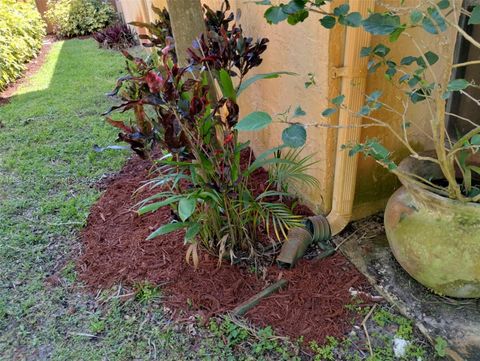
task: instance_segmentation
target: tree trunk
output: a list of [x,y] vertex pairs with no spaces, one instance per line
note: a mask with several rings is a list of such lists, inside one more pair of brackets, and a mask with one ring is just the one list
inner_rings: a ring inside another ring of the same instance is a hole
[[203,18],[203,13],[200,0],[167,0],[168,9],[170,16],[175,43],[177,57],[180,66],[184,66],[188,65],[186,60],[187,56],[186,53],[187,49],[192,47],[192,42],[202,33],[206,30]]

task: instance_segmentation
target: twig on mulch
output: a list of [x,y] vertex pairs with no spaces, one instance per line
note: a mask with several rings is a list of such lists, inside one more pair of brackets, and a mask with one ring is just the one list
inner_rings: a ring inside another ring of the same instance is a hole
[[374,305],[370,310],[363,320],[361,325],[362,325],[363,328],[366,336],[369,349],[371,355],[373,358],[373,350],[371,345],[371,341],[369,335],[366,325],[366,323],[370,317],[377,306],[377,304],[374,304]]
[[254,307],[264,298],[268,296],[277,291],[286,285],[288,281],[284,279],[281,279],[263,290],[235,308],[231,313],[235,316],[242,316],[246,314],[250,309]]

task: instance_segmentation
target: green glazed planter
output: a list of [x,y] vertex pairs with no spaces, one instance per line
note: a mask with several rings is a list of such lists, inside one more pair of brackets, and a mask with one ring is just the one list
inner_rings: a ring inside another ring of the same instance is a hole
[[[403,180],[403,186],[393,194],[388,203],[385,212],[385,225],[386,233],[390,246],[395,257],[402,267],[416,280],[438,294],[460,298],[480,298],[480,205],[475,203],[463,203],[447,198],[407,181]],[[422,176],[433,175],[433,179],[441,177],[440,169],[430,162],[419,161],[412,158],[408,158],[399,165],[401,169]]]

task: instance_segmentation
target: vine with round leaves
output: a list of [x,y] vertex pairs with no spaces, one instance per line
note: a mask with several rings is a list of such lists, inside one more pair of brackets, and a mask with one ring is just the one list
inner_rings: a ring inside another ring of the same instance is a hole
[[[382,90],[378,89],[366,96],[365,103],[360,109],[346,109],[342,95],[330,100],[333,106],[322,112],[322,117],[329,117],[341,108],[354,113],[369,122],[359,125],[363,127],[376,126],[387,128],[393,135],[410,153],[412,157],[437,164],[448,184],[444,187],[399,169],[391,158],[391,153],[377,139],[367,139],[364,143],[343,145],[353,155],[360,153],[373,158],[380,164],[400,177],[454,199],[466,202],[480,202],[480,185],[474,183],[473,178],[480,176],[480,168],[476,159],[480,146],[480,126],[473,120],[447,110],[447,102],[456,92],[467,98],[476,106],[480,106],[480,101],[470,91],[480,86],[471,80],[451,77],[454,70],[480,64],[480,59],[473,59],[466,62],[453,62],[453,52],[457,38],[463,38],[471,47],[480,49],[480,43],[458,24],[463,16],[469,25],[480,25],[480,4],[462,5],[452,0],[426,0],[409,7],[401,0],[398,7],[382,3],[383,11],[372,11],[364,18],[359,12],[351,12],[348,2],[332,8],[332,0],[292,0],[287,3],[275,4],[268,0],[254,1],[258,5],[269,6],[263,15],[269,24],[276,24],[285,21],[292,25],[302,22],[313,15],[317,16],[320,25],[329,30],[337,26],[361,28],[373,35],[383,36],[385,41],[374,46],[363,48],[358,56],[369,57],[368,73],[383,71],[385,77],[397,90],[402,99],[402,110],[382,101]],[[407,129],[412,127],[423,133],[433,144],[436,156],[428,156],[418,153],[412,145]],[[409,105],[418,103],[425,103],[429,117],[429,132],[408,115]],[[459,136],[447,133],[446,117],[467,122],[473,129]],[[412,52],[400,58],[392,56],[391,48],[401,36],[410,41]],[[378,116],[376,111],[381,108],[402,120],[398,126]],[[432,38],[427,42],[421,42],[414,33],[419,29]],[[441,73],[437,73],[434,67],[441,60],[445,65]],[[314,82],[313,74],[309,74],[309,80],[305,85],[311,86]]]

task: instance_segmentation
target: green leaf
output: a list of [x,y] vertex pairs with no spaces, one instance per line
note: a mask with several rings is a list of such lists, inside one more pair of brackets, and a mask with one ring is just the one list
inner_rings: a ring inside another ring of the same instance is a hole
[[417,57],[411,56],[407,56],[403,58],[402,58],[400,62],[401,65],[410,65],[416,61],[417,61]]
[[271,116],[265,112],[257,111],[249,114],[239,121],[234,128],[240,131],[255,131],[260,130],[268,126],[272,121]]
[[170,223],[162,226],[152,233],[147,237],[147,240],[150,240],[156,237],[175,231],[182,228],[188,227],[190,224],[190,222],[173,222],[175,223]]
[[327,117],[333,114],[338,110],[334,108],[328,108],[326,109],[322,112],[322,116]]
[[336,22],[336,18],[328,15],[329,16],[325,16],[321,19],[320,20],[321,25],[326,28],[329,29],[333,28],[335,26]]
[[415,86],[420,82],[421,78],[419,78],[419,77],[415,75],[416,76],[414,76],[408,81],[408,85],[411,87],[414,87]]
[[389,157],[390,152],[381,144],[379,142],[374,140],[375,141],[369,141],[368,144],[371,148],[373,157],[378,160],[383,160]]
[[278,78],[282,75],[290,75],[294,76],[298,75],[297,73],[284,71],[280,71],[278,72],[274,72],[262,74],[258,74],[254,76],[243,81],[237,91],[237,97],[247,88],[254,83],[259,80],[266,79],[271,79]]
[[294,112],[293,118],[294,117],[298,117],[305,116],[307,113],[300,107],[302,106],[297,106]]
[[365,57],[370,55],[372,50],[372,48],[370,47],[362,47],[360,54],[360,57]]
[[367,19],[363,20],[363,26],[366,31],[374,35],[387,35],[393,33],[396,29],[400,27],[400,17],[389,14],[372,13]]
[[362,107],[358,113],[358,115],[360,115],[364,116],[369,115],[371,111],[370,107],[365,105],[366,106],[362,106]]
[[139,215],[143,215],[147,213],[156,211],[157,210],[162,207],[166,206],[179,201],[182,197],[178,195],[176,195],[168,198],[162,201],[152,203],[147,205],[140,208],[137,212]]
[[368,72],[371,73],[375,72],[382,64],[382,62],[375,63],[373,60],[369,62],[367,68],[368,68]]
[[422,25],[425,31],[432,34],[438,34],[437,28],[436,27],[431,19],[425,16],[422,21]]
[[302,22],[309,16],[309,12],[307,10],[303,9],[295,13],[289,15],[287,21],[290,25],[295,25],[300,22]]
[[339,6],[335,8],[334,8],[333,12],[335,16],[343,16],[347,15],[350,8],[348,4],[343,4]]
[[345,95],[340,95],[336,97],[331,100],[332,103],[338,106],[340,106],[343,102],[345,98]]
[[[351,157],[363,151],[363,145],[361,144],[355,144],[354,146],[350,148],[348,155]],[[341,147],[344,148],[346,147]]]
[[470,139],[470,143],[473,145],[480,145],[480,135],[477,134],[475,135]]
[[380,97],[382,95],[382,91],[381,90],[377,90],[371,93],[371,94],[367,96],[368,101],[377,101]]
[[443,10],[447,9],[450,5],[450,1],[448,0],[442,0],[437,3],[437,5],[438,7]]
[[354,27],[358,27],[361,25],[362,21],[362,17],[360,13],[358,12],[354,12],[350,13],[346,16],[340,16],[339,21],[342,25]]
[[442,97],[443,100],[447,100],[452,94],[452,92],[444,92],[441,97]]
[[479,24],[480,24],[480,5],[476,5],[473,9],[471,13],[470,20],[469,18],[468,24],[472,25]]
[[444,32],[447,29],[445,20],[442,15],[437,9],[432,7],[433,8],[428,8],[427,10],[432,19],[434,20],[440,31],[440,32]]
[[266,19],[269,24],[277,24],[287,19],[288,18],[288,14],[286,14],[283,10],[283,6],[273,6],[269,8],[268,8],[264,14],[265,19]]
[[406,29],[405,25],[404,27],[403,25],[402,27],[398,28],[390,34],[389,39],[390,42],[394,42],[397,41],[400,36]]
[[[429,51],[425,53],[424,56],[427,60],[429,64],[429,65],[433,65],[439,60],[439,56],[436,54],[430,51]],[[418,57],[417,60],[417,64],[422,67],[426,69],[426,65],[424,60],[423,57]]]
[[439,56],[436,54],[430,51],[429,51],[424,54],[424,55],[430,65],[434,65],[439,59]]
[[417,89],[409,93],[409,96],[412,102],[415,104],[419,102],[423,101],[426,99],[426,95],[429,95],[429,92],[424,90],[425,89],[419,88],[421,89]]
[[398,81],[400,82],[398,83],[402,83],[406,81],[410,78],[410,75],[409,74],[405,74],[401,76]]
[[456,79],[451,81],[450,81],[448,85],[447,86],[447,91],[457,91],[462,90],[467,88],[470,84],[467,80],[463,79]]
[[185,234],[185,241],[188,242],[189,242],[195,239],[200,230],[201,225],[197,222],[196,222],[191,225],[188,228]]
[[305,144],[307,135],[305,128],[299,124],[294,124],[283,130],[282,135],[282,140],[285,145],[291,148],[297,148],[301,147]]
[[266,159],[273,154],[285,148],[285,145],[281,145],[276,147],[268,149],[256,157],[255,163],[257,161],[261,161]]
[[282,7],[283,12],[290,15],[297,13],[303,10],[304,10],[306,2],[307,1],[301,0],[290,0],[290,2]]
[[393,77],[397,72],[396,68],[390,67],[390,68],[386,70],[385,74],[387,79],[391,80]]
[[196,203],[196,199],[192,198],[181,198],[178,204],[178,210],[179,216],[182,221],[186,221],[193,213],[195,211]]
[[236,94],[231,77],[228,72],[224,69],[219,70],[219,83],[223,96],[235,102],[236,100]]
[[389,53],[391,49],[383,44],[379,44],[377,45],[376,45],[372,52],[376,55],[380,57],[384,57]]
[[410,15],[410,19],[413,24],[417,24],[418,23],[422,20],[423,16],[422,12],[421,12],[418,10],[413,10]]

